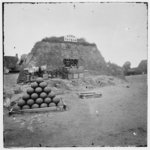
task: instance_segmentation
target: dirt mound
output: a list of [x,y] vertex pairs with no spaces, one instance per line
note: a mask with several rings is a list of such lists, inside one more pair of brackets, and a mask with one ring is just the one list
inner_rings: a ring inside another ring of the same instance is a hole
[[81,89],[92,89],[100,87],[111,86],[124,83],[127,81],[111,76],[99,75],[101,76],[94,76],[83,78],[84,79],[74,80],[72,82],[72,86],[73,84],[75,88],[76,86],[78,90]]
[[79,64],[88,70],[94,70],[98,71],[102,74],[106,74],[107,68],[106,62],[95,44],[91,44],[75,43],[61,41],[57,41],[45,40],[44,39],[39,42],[36,43],[27,57],[26,64],[28,66],[33,66],[31,65],[39,66],[47,64],[48,69],[56,69],[63,66],[63,59],[66,58],[70,58],[79,59]]
[[89,89],[92,89],[100,87],[111,86],[115,85],[122,84],[126,83],[126,81],[122,79],[117,78],[112,76],[100,75],[98,76],[90,76],[80,79],[67,80],[59,79],[52,79],[48,81],[50,88],[51,86],[54,90],[55,91],[61,91],[65,92],[69,90],[70,91],[75,91],[73,90],[77,91]]

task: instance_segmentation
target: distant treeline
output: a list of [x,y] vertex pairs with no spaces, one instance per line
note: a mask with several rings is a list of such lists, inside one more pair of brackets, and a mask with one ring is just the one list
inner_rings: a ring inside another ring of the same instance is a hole
[[84,38],[77,39],[77,42],[74,42],[64,41],[64,37],[62,36],[60,37],[48,37],[50,38],[47,37],[43,39],[42,38],[42,42],[56,43],[72,43],[78,45],[91,46],[96,46],[96,44],[95,43],[91,43],[87,42]]
[[124,75],[128,75],[127,76],[131,75],[146,74],[147,74],[147,60],[143,60],[139,63],[138,67],[132,68],[130,68],[131,64],[129,61],[127,62],[123,65]]
[[137,67],[133,68],[129,67],[131,66],[131,63],[129,61],[125,62],[123,66],[121,67],[114,63],[108,62],[107,63],[107,71],[105,72],[107,75],[111,75],[119,77],[123,78],[121,77],[125,76],[134,75],[147,74],[147,60],[142,60]]

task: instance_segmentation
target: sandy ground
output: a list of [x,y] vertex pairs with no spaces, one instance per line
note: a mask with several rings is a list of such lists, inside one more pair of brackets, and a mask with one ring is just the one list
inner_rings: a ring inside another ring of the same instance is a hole
[[[4,110],[4,147],[75,147],[82,146],[80,147],[103,146],[147,146],[147,75],[140,75],[136,76],[131,76],[127,77],[128,83],[109,86],[93,89],[96,91],[102,92],[102,97],[100,98],[79,99],[77,94],[74,92],[67,93],[62,95],[63,99],[68,106],[69,110],[61,112],[53,112],[28,114],[8,116],[7,112],[8,111]],[[4,80],[4,86],[10,86],[10,82],[14,82],[11,80]]]

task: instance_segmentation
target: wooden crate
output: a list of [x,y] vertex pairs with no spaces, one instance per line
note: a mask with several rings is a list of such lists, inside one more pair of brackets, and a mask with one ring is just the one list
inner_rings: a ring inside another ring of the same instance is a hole
[[68,79],[72,79],[73,78],[73,74],[68,74]]
[[73,79],[77,79],[78,77],[78,73],[74,73],[73,75]]
[[47,74],[43,74],[43,79],[48,79],[49,77],[49,75]]
[[79,78],[83,78],[84,77],[84,73],[79,73]]

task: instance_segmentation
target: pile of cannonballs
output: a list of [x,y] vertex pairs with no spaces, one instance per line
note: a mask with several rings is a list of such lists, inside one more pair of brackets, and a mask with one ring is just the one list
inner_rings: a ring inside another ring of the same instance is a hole
[[31,109],[40,108],[61,106],[64,104],[62,102],[59,97],[58,99],[55,94],[51,91],[51,88],[47,86],[47,82],[45,82],[44,83],[43,78],[37,78],[36,82],[31,83],[31,87],[28,88],[26,92],[23,96],[18,102],[18,109]]

